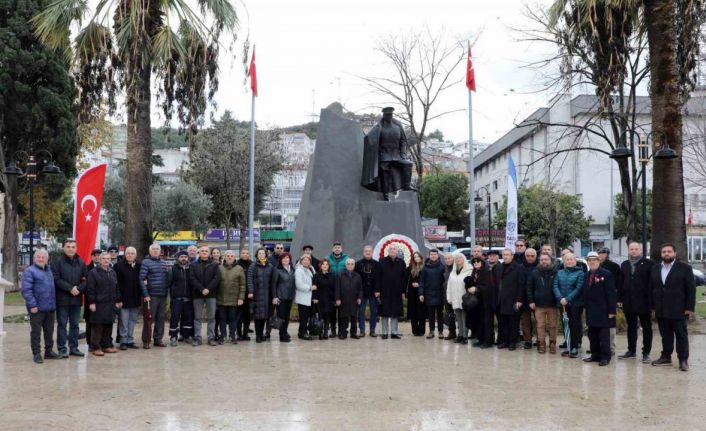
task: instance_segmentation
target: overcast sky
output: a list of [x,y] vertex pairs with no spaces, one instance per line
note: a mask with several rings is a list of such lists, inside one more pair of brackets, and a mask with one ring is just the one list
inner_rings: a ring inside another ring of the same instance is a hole
[[[521,67],[526,63],[543,58],[551,47],[519,41],[520,35],[510,29],[527,27],[530,23],[523,15],[525,0],[352,0],[245,0],[246,14],[241,3],[234,3],[239,11],[241,23],[239,43],[248,35],[257,48],[257,65],[260,96],[257,100],[257,120],[259,124],[286,126],[310,121],[312,113],[339,99],[347,109],[359,113],[376,111],[370,106],[380,100],[355,76],[386,74],[384,62],[374,48],[379,36],[402,33],[428,26],[433,30],[443,27],[450,33],[460,35],[481,34],[473,49],[478,92],[474,95],[474,140],[492,142],[533,111],[546,103],[550,95],[532,93],[539,87],[540,79],[536,71]],[[217,98],[219,113],[228,108],[240,119],[250,119],[250,99],[241,64],[242,58],[221,60],[221,83]],[[467,140],[467,110],[440,118],[430,125],[432,131],[437,128],[453,141]],[[467,91],[462,82],[438,101],[437,112],[467,107]],[[458,69],[459,79],[464,78],[465,64]],[[239,48],[235,56],[243,55]],[[548,0],[539,0],[546,5]]]

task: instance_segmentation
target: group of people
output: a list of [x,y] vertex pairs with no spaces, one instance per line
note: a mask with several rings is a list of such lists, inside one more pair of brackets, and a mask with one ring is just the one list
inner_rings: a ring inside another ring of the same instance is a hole
[[[270,256],[265,248],[258,248],[252,260],[248,250],[220,252],[205,245],[180,251],[171,268],[162,257],[159,244],[150,245],[148,256],[138,262],[136,249],[128,247],[120,260],[115,249],[108,253],[95,249],[87,266],[76,253],[76,241],[68,240],[63,243],[63,255],[49,262],[46,250],[36,250],[33,263],[22,275],[22,291],[30,317],[32,351],[35,362],[84,355],[78,347],[80,309],[84,303],[89,351],[98,357],[121,350],[138,348],[133,333],[140,314],[144,316],[142,348],[166,347],[164,330],[167,305],[171,307],[168,336],[171,347],[183,342],[196,346],[202,345],[202,321],[207,321],[206,341],[209,346],[250,340],[250,323],[254,320],[256,343],[269,342],[271,331],[277,329],[280,342],[290,342],[289,326],[292,307],[296,304],[299,317],[298,339],[359,338],[367,336],[400,340],[398,321],[404,315],[405,301],[413,335],[439,338],[477,347],[515,350],[520,342],[523,348],[553,354],[563,347],[562,357],[578,358],[583,336],[584,313],[590,347],[584,361],[607,365],[615,353],[614,340],[617,310],[622,307],[628,326],[628,350],[620,359],[636,358],[638,327],[643,327],[642,361],[654,365],[671,365],[675,341],[680,370],[688,371],[688,342],[687,321],[695,307],[695,283],[691,267],[677,259],[673,244],[662,245],[660,264],[643,256],[640,244],[629,244],[629,258],[620,265],[611,261],[607,247],[587,255],[586,263],[578,262],[571,249],[563,249],[560,262],[547,244],[538,252],[518,239],[515,250],[491,251],[485,256],[480,246],[473,247],[470,263],[462,253],[443,254],[432,248],[426,257],[419,252],[413,253],[408,266],[396,245],[389,245],[385,258],[374,259],[372,246],[363,248],[363,258],[357,261],[346,255],[340,242],[333,243],[331,254],[320,260],[313,256],[313,246],[304,246],[298,261],[278,243]],[[661,357],[651,362],[653,312],[662,338]],[[556,345],[560,314],[566,326],[564,345]],[[53,347],[54,315],[58,319],[57,353]],[[42,358],[40,340],[43,331],[45,352]],[[118,331],[113,339],[113,325],[117,315]],[[381,321],[381,334],[376,333],[378,316]]]

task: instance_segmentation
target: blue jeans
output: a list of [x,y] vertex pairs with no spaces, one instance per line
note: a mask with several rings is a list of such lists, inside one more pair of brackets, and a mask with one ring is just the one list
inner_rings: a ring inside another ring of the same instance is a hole
[[57,323],[57,348],[59,351],[66,352],[67,336],[67,331],[66,326],[69,322],[68,341],[69,349],[78,349],[79,322],[80,318],[81,305],[69,305],[67,306],[58,306],[56,310]]
[[377,321],[377,311],[378,303],[377,299],[373,296],[369,297],[364,297],[361,302],[359,306],[359,310],[358,315],[360,333],[364,335],[365,329],[365,316],[366,304],[369,304],[371,312],[370,317],[370,331],[375,332]]
[[120,336],[120,344],[130,344],[134,343],[134,331],[138,318],[140,310],[140,307],[136,307],[132,308],[120,308],[120,315],[118,332]]

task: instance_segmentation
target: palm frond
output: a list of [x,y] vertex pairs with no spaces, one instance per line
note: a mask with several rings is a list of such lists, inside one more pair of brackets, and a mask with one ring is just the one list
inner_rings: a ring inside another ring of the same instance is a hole
[[97,55],[102,53],[109,56],[111,49],[111,33],[110,29],[92,20],[79,32],[74,41],[74,61],[84,63],[89,61]]
[[161,69],[167,65],[176,56],[180,58],[186,55],[186,50],[179,36],[174,32],[170,26],[164,24],[152,38],[152,57],[154,66]]
[[231,3],[231,0],[199,0],[199,5],[203,14],[207,14],[210,13],[218,26],[221,27],[227,31],[234,31],[238,25],[238,18],[235,10]]
[[71,24],[75,21],[80,23],[88,9],[87,0],[57,0],[48,5],[40,12],[33,17],[31,21],[35,28],[35,34],[44,44],[53,49],[57,49],[64,48],[68,54],[70,51],[70,42]]

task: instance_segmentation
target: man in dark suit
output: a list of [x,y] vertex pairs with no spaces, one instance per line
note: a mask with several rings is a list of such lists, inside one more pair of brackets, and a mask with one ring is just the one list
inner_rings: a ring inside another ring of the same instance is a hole
[[627,331],[628,349],[626,353],[617,358],[622,359],[636,358],[636,345],[638,333],[638,320],[642,330],[643,338],[642,363],[649,363],[653,335],[649,299],[649,287],[650,273],[654,262],[642,255],[642,248],[641,244],[634,242],[629,244],[628,253],[628,259],[621,264],[617,287],[618,293],[618,307],[622,308],[625,315],[628,327]]
[[616,293],[614,277],[610,271],[601,267],[598,253],[590,252],[587,256],[587,263],[589,270],[587,274],[583,294],[586,312],[586,319],[591,352],[591,356],[584,358],[584,362],[598,362],[601,367],[609,364],[611,356],[610,335],[610,328],[615,327],[616,304]]
[[689,352],[687,322],[689,317],[694,314],[695,302],[695,282],[692,268],[688,264],[676,260],[676,252],[673,244],[664,244],[660,250],[662,262],[653,266],[650,277],[650,307],[654,310],[662,340],[663,349],[660,358],[651,363],[656,366],[672,364],[671,356],[674,349],[675,338],[680,371],[685,371],[689,369],[688,360]]

